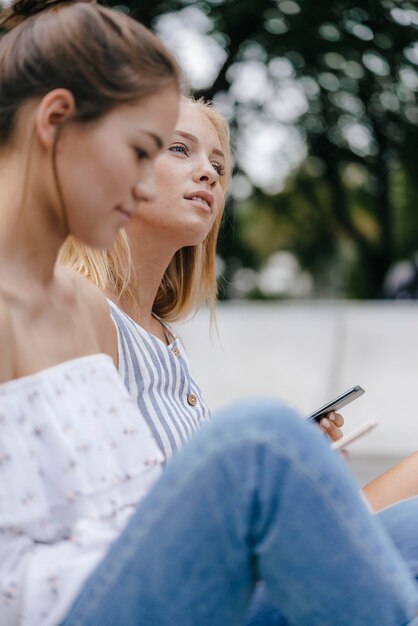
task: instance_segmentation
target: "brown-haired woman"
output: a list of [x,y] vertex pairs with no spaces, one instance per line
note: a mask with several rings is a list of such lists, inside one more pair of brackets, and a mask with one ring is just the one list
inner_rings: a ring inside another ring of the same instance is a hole
[[[170,138],[177,115],[180,90],[180,74],[177,64],[155,35],[125,15],[91,2],[18,0],[1,12],[0,24],[7,31],[0,39],[0,330],[1,345],[0,374],[0,477],[0,624],[58,624],[74,598],[81,583],[103,555],[110,536],[116,534],[119,522],[108,504],[98,504],[104,493],[122,472],[118,470],[117,451],[111,459],[105,450],[119,442],[119,428],[130,430],[132,421],[140,422],[123,453],[123,474],[132,473],[136,479],[119,494],[118,512],[141,496],[150,478],[158,474],[159,450],[126,394],[112,362],[116,338],[107,303],[101,292],[79,275],[55,264],[58,251],[69,232],[86,244],[101,248],[113,245],[118,230],[136,214],[139,201],[154,197],[154,160]],[[102,410],[99,423],[91,423],[91,401],[85,397],[79,406],[81,378],[98,398],[95,411]],[[110,408],[123,413],[118,429],[110,420]],[[107,458],[100,471],[94,460],[99,447]],[[98,509],[112,521],[97,523]]]
[[0,344],[0,613],[2,626],[76,626],[150,626],[239,624],[256,580],[265,579],[272,601],[280,605],[288,622],[303,624],[403,624],[414,619],[418,606],[418,592],[402,559],[364,506],[341,463],[317,433],[283,405],[261,400],[239,404],[200,430],[161,474],[162,454],[110,359],[115,338],[105,299],[87,280],[55,264],[58,249],[70,233],[93,247],[112,246],[118,229],[136,214],[139,200],[152,200],[153,162],[161,146],[167,145],[177,115],[178,75],[174,61],[154,37],[127,17],[90,3],[49,3],[27,0],[14,3],[3,21],[14,28],[0,39]]

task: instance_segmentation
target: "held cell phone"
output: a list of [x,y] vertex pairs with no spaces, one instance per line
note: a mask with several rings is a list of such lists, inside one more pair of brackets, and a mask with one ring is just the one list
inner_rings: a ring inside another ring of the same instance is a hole
[[310,421],[315,421],[319,422],[325,414],[331,411],[337,411],[365,393],[365,390],[361,386],[357,385],[330,401],[319,409],[308,415],[306,419]]
[[337,450],[343,448],[368,432],[372,429],[378,424],[378,420],[374,419],[366,422],[361,425],[349,433],[345,435],[340,439],[336,441],[331,444],[332,449]]

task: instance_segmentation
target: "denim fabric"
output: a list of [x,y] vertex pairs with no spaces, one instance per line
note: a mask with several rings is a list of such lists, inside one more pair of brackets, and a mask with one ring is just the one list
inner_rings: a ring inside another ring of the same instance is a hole
[[263,580],[273,603],[280,608],[282,623],[303,626],[391,626],[417,623],[418,589],[399,553],[377,519],[369,513],[343,463],[320,434],[290,409],[274,401],[249,400],[228,407],[197,433],[168,466],[163,476],[138,508],[125,530],[87,582],[63,625],[70,626],[231,626],[244,624],[247,607],[257,580]]
[[418,497],[414,497],[400,502],[385,509],[378,514],[379,519],[406,562],[413,576],[418,580]]
[[[418,518],[418,498],[412,498],[391,506],[381,512],[377,516],[404,559],[412,575],[418,580],[418,526],[416,522]],[[255,589],[246,618],[245,626],[281,626],[286,623],[280,611],[271,601],[264,583],[259,583]]]

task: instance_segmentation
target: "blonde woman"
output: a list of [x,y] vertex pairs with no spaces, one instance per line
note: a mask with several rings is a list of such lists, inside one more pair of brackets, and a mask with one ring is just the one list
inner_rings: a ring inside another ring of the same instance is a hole
[[[113,303],[110,308],[118,330],[119,370],[130,392],[136,396],[139,406],[167,460],[210,415],[198,385],[191,374],[184,347],[168,323],[186,317],[207,301],[213,314],[216,301],[215,255],[217,238],[222,218],[226,192],[229,184],[231,155],[228,123],[212,105],[183,98],[176,128],[168,148],[159,158],[156,165],[157,196],[155,200],[143,203],[139,214],[119,236],[116,246],[107,253],[87,249],[73,239],[68,240],[61,251],[60,261],[85,275],[106,292]],[[332,414],[321,423],[333,439],[340,438],[341,415]]]
[[[166,151],[160,156],[156,165],[157,195],[154,201],[143,203],[139,214],[118,237],[116,245],[107,253],[90,249],[69,238],[61,251],[60,260],[85,275],[106,292],[111,300],[112,315],[118,330],[118,344],[119,370],[129,390],[136,399],[167,461],[210,415],[198,385],[192,376],[184,348],[169,324],[197,310],[204,302],[208,302],[213,314],[216,302],[215,249],[230,175],[230,142],[228,125],[220,113],[208,104],[183,98],[175,132]],[[418,458],[416,453],[365,487],[364,492],[373,508],[379,510],[399,500],[418,494],[417,468]],[[320,422],[322,427],[334,441],[341,436],[342,417],[338,414],[330,414]],[[198,201],[191,200],[194,194],[205,196]]]
[[[71,239],[67,240],[60,254],[60,261],[81,272],[106,292],[111,301],[111,312],[118,331],[118,356],[119,370],[129,391],[136,397],[139,406],[167,461],[210,416],[199,388],[192,376],[184,349],[169,324],[197,310],[204,302],[208,302],[213,314],[216,301],[215,250],[230,173],[230,148],[228,127],[223,117],[209,104],[183,99],[175,131],[167,150],[159,158],[156,165],[157,197],[151,202],[143,203],[139,214],[118,237],[117,244],[107,252],[91,250]],[[396,539],[402,526],[401,538],[396,542],[407,560],[418,551],[405,549],[414,537],[401,521],[401,510],[383,514],[382,520]],[[277,613],[270,605],[263,586],[259,591],[248,623],[269,623]],[[332,440],[341,437],[342,416],[332,413],[320,423]],[[384,497],[387,483],[384,479],[377,490],[366,492],[373,504],[379,494]],[[400,499],[404,493],[391,493],[392,502]]]

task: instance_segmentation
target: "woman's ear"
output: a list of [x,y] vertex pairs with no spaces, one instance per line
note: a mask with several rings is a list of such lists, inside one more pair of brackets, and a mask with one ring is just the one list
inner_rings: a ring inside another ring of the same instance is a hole
[[66,89],[55,89],[47,93],[42,99],[39,104],[36,116],[36,131],[41,144],[47,149],[53,147],[59,127],[73,115],[76,109],[74,97],[71,92]]

